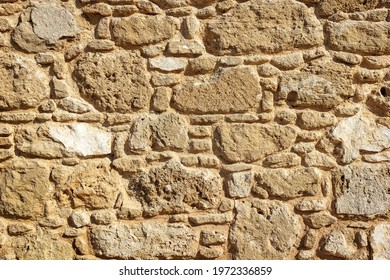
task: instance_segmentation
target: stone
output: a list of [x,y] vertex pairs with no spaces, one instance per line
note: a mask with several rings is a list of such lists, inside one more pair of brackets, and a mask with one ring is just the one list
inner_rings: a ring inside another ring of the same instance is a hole
[[49,44],[53,44],[60,39],[66,37],[75,37],[79,32],[76,20],[72,14],[66,9],[53,4],[45,3],[37,3],[33,5],[31,13],[31,20],[33,28],[34,33],[39,37]]
[[309,9],[303,4],[296,1],[288,0],[279,0],[275,1],[265,0],[259,1],[249,1],[239,5],[232,9],[228,13],[218,16],[210,21],[206,26],[205,35],[205,42],[206,48],[210,53],[220,55],[233,55],[252,54],[262,52],[267,53],[271,53],[291,50],[302,47],[306,48],[320,45],[323,41],[322,26],[315,16],[313,11]]
[[285,71],[288,70],[292,70],[301,66],[305,63],[304,62],[303,56],[301,52],[296,52],[298,53],[293,53],[274,57],[270,62],[273,65],[280,69]]
[[7,229],[9,235],[12,236],[22,235],[27,233],[31,231],[33,231],[32,230],[31,226],[25,224],[19,223],[15,224],[10,224]]
[[172,41],[168,44],[167,48],[167,52],[170,54],[174,55],[187,56],[198,56],[204,53],[205,51],[203,44],[198,41],[194,40],[183,40],[179,41]]
[[372,163],[385,162],[389,162],[390,160],[390,151],[384,151],[382,152],[381,152],[373,154],[368,154],[363,156],[364,161]]
[[341,142],[341,146],[343,153],[341,159],[343,163],[349,163],[358,158],[360,154],[360,151],[369,152],[379,152],[390,147],[390,130],[386,127],[377,123],[366,117],[361,113],[346,119],[339,122],[337,126],[332,130],[331,134],[335,140]]
[[300,211],[304,211],[313,212],[325,210],[327,209],[327,204],[325,200],[323,199],[307,199],[300,201],[295,207],[296,210]]
[[257,184],[266,190],[270,194],[268,195],[283,198],[293,198],[303,196],[312,196],[317,194],[320,190],[321,178],[321,174],[317,169],[313,168],[298,167],[293,169],[286,169],[282,168],[274,169],[266,169],[257,173],[255,177]]
[[215,145],[223,159],[231,163],[242,161],[247,162],[251,162],[259,160],[270,154],[281,151],[290,147],[294,143],[296,136],[296,132],[292,127],[275,125],[239,124],[230,124],[226,125],[218,126],[216,130]]
[[53,195],[54,189],[49,179],[49,168],[35,161],[14,160],[5,164],[0,167],[0,216],[11,217],[23,219],[33,218],[34,219],[43,215],[44,213],[44,203]]
[[128,191],[129,195],[134,196],[141,202],[144,212],[146,216],[155,216],[159,214],[172,214],[185,213],[193,209],[209,209],[216,208],[220,201],[220,196],[222,189],[222,180],[215,171],[203,169],[194,169],[185,167],[173,160],[167,162],[165,165],[151,168],[151,169],[139,172],[130,177]]
[[387,214],[390,210],[389,180],[388,176],[389,168],[387,164],[375,164],[361,163],[358,165],[353,164],[341,168],[333,173],[333,184],[335,191],[335,209],[336,213],[341,215],[373,217],[373,216]]
[[232,252],[232,258],[238,260],[252,260],[267,259],[271,260],[287,258],[301,234],[303,226],[299,216],[295,214],[291,206],[284,202],[277,201],[253,200],[252,204],[250,201],[244,202],[242,201],[236,202],[236,208],[237,214],[229,232],[229,240]]
[[[37,53],[42,52],[46,50],[45,42],[34,33],[31,24],[25,20],[21,19],[18,25],[13,31],[11,36],[12,42],[16,44],[20,49],[28,53]],[[32,9],[27,9],[24,14],[28,14],[29,17]]]
[[170,88],[166,87],[160,87],[156,88],[152,99],[153,107],[154,110],[158,112],[162,112],[167,111],[170,105],[170,100],[172,92],[172,90]]
[[97,227],[91,231],[91,241],[93,249],[96,255],[106,258],[135,259],[145,260],[146,259],[156,259],[160,258],[171,259],[186,259],[195,257],[198,245],[198,238],[194,231],[186,225],[180,224],[165,224],[154,222],[142,222],[144,223],[128,225],[124,224],[119,224],[107,226],[101,226]]
[[338,230],[334,230],[329,234],[324,237],[324,243],[322,247],[322,252],[323,252],[328,255],[336,257],[344,258],[344,259],[348,258],[353,254],[355,253],[356,249],[352,244],[350,244],[342,231]]
[[101,40],[94,40],[88,43],[87,48],[88,50],[98,52],[106,52],[114,50],[115,46],[114,42],[113,42],[109,40],[99,39]]
[[188,132],[188,135],[192,137],[199,138],[207,137],[211,137],[212,135],[211,127],[203,126],[191,126],[191,127]]
[[188,39],[194,39],[196,34],[198,33],[200,26],[200,22],[196,17],[192,15],[184,18],[183,21],[181,28],[182,32],[184,37]]
[[375,260],[389,260],[390,258],[390,241],[389,237],[390,229],[390,224],[388,223],[381,223],[376,225],[375,225],[370,235],[369,239],[371,248],[372,248],[372,258]]
[[92,107],[91,105],[85,102],[79,100],[75,98],[69,97],[67,97],[62,99],[58,102],[58,106],[63,109],[69,112],[74,113],[82,114],[91,111]]
[[202,232],[201,230],[200,240],[201,244],[208,246],[211,245],[219,245],[223,244],[227,242],[227,236],[222,232],[214,230],[203,230]]
[[333,126],[337,121],[337,119],[333,114],[325,112],[309,111],[305,111],[300,114],[299,115],[298,120],[298,124],[301,128],[305,129],[310,130],[325,128],[331,126]]
[[212,113],[232,113],[245,112],[258,106],[258,100],[261,95],[261,89],[259,85],[259,80],[254,70],[248,67],[240,67],[236,68],[220,68],[209,80],[202,83],[196,82],[191,82],[186,83],[180,88],[174,91],[172,106],[180,111],[199,114]]
[[223,255],[224,251],[223,247],[219,246],[200,246],[199,249],[199,255],[204,258],[209,259],[214,259],[219,257]]
[[323,1],[318,1],[319,3],[319,14],[322,16],[328,16],[333,14],[338,11],[348,13],[357,12],[361,12],[369,10],[375,8],[379,1],[377,0],[359,1],[361,0],[325,0]]
[[112,33],[115,43],[119,46],[130,48],[128,47],[157,43],[164,40],[169,39],[173,36],[174,32],[177,27],[173,18],[167,16],[159,15],[152,16],[139,14],[135,14],[125,18],[114,18],[112,21]]
[[203,74],[212,72],[212,71],[216,66],[217,59],[213,56],[212,56],[202,55],[204,56],[196,57],[198,58],[189,59],[188,64],[188,66],[185,72],[190,74],[195,75]]
[[183,59],[174,57],[156,57],[158,58],[153,58],[149,59],[149,67],[152,69],[156,69],[165,72],[172,72],[179,71],[183,70],[186,66],[187,62]]
[[90,217],[87,212],[81,211],[75,211],[70,215],[69,220],[69,222],[73,227],[80,228],[90,224]]
[[317,229],[319,229],[323,227],[327,227],[337,222],[337,218],[333,217],[332,215],[327,212],[319,212],[317,213],[311,214],[306,217],[305,220],[308,225],[312,228]]
[[38,66],[35,61],[15,54],[0,54],[0,80],[2,81],[2,85],[0,88],[0,111],[6,111],[18,109],[25,109],[37,107],[41,102],[49,98],[50,94],[50,90],[48,86],[49,81],[46,75]]
[[229,212],[221,214],[210,214],[198,215],[190,216],[189,219],[190,223],[191,223],[197,226],[201,225],[210,224],[225,224],[230,222],[234,219],[233,218],[232,214]]
[[327,31],[330,47],[335,50],[356,53],[361,53],[369,55],[376,55],[389,53],[390,49],[389,44],[389,39],[386,37],[390,27],[390,23],[386,22],[368,22],[347,20],[339,23],[329,23],[327,27]]
[[361,63],[362,61],[362,56],[345,52],[336,52],[334,56],[336,59],[342,62],[352,65],[357,65]]
[[97,4],[92,4],[85,6],[82,8],[82,12],[86,14],[93,14],[103,16],[110,16],[112,15],[112,11],[110,6],[108,4],[104,3],[95,3]]
[[98,225],[108,225],[112,223],[116,222],[117,218],[115,214],[115,211],[111,210],[98,210],[100,211],[94,212],[91,216],[91,222]]
[[249,172],[240,172],[238,173],[232,173],[227,183],[228,188],[227,189],[228,195],[232,198],[243,198],[249,196],[254,181],[253,178],[253,174]]
[[15,252],[16,258],[20,260],[72,260],[75,255],[71,243],[64,240],[58,236],[53,234],[49,234],[44,232],[39,232],[37,235],[25,236],[17,238],[13,243],[12,246]]
[[150,76],[146,70],[146,65],[139,55],[135,52],[131,51],[119,51],[107,53],[85,53],[78,61],[74,71],[74,75],[82,96],[91,103],[100,111],[125,113],[129,113],[146,107],[149,105],[152,89],[149,84]]
[[311,167],[316,167],[324,169],[331,169],[337,167],[337,162],[332,157],[318,151],[313,151],[306,154],[303,161],[306,166]]
[[110,162],[107,158],[103,160],[98,160],[82,162],[74,167],[69,167],[68,171],[58,170],[63,178],[63,179],[57,182],[58,199],[60,203],[60,205],[76,207],[85,207],[88,209],[105,209],[114,207],[120,192],[120,188],[124,187],[124,182],[121,176],[110,168]]
[[285,168],[292,167],[300,165],[301,161],[301,159],[297,154],[289,152],[281,152],[283,153],[278,153],[271,155],[267,156],[262,163],[268,167],[275,168]]

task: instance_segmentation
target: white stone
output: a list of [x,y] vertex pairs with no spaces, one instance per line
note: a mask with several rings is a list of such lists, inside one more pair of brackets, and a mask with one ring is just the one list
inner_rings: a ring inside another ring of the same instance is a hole
[[379,224],[375,226],[371,234],[370,239],[370,244],[372,249],[373,255],[373,259],[376,260],[389,260],[390,258],[390,223],[382,223],[384,224]]
[[342,146],[344,153],[342,159],[343,163],[349,163],[356,159],[359,155],[359,151],[378,152],[390,147],[390,130],[384,126],[376,123],[372,120],[365,118],[361,113],[352,117],[344,119],[336,126],[332,132],[334,138],[342,142]]
[[253,174],[250,172],[241,172],[237,173],[232,173],[228,182],[228,193],[230,197],[235,198],[242,198],[247,197],[250,193],[253,181]]
[[184,59],[173,57],[156,57],[158,58],[153,58],[149,59],[149,64],[152,69],[156,69],[167,72],[178,71],[182,70],[186,67],[187,63]]
[[90,216],[85,212],[77,211],[79,212],[74,211],[69,218],[71,225],[77,228],[79,228],[87,225],[90,224]]
[[80,156],[106,155],[111,153],[111,147],[112,137],[111,133],[105,131],[87,124],[83,123],[79,123],[77,124],[72,124],[64,126],[49,126],[48,131],[50,137],[54,140],[62,143],[69,152],[73,152]]
[[337,257],[346,258],[350,257],[357,250],[350,244],[349,244],[344,235],[341,231],[335,230],[328,235],[326,236],[323,248],[323,252],[329,255]]

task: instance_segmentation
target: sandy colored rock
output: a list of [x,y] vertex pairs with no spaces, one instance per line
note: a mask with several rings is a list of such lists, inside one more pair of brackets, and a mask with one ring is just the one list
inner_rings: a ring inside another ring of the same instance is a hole
[[313,129],[319,129],[327,127],[334,125],[337,121],[337,119],[333,114],[324,112],[310,111],[305,111],[299,115],[298,124],[299,124],[301,128],[310,130]]
[[24,109],[36,107],[45,99],[49,98],[50,93],[48,85],[48,79],[43,71],[41,71],[35,61],[30,59],[25,58],[18,55],[10,54],[0,54],[0,79],[3,81],[0,90],[0,110],[7,111],[17,109]]
[[288,204],[278,201],[273,201],[255,200],[251,203],[250,201],[244,202],[236,202],[236,208],[237,214],[232,226],[229,236],[229,240],[233,250],[233,259],[283,259],[288,256],[299,236],[303,227],[300,218],[294,213],[292,208]]
[[390,259],[390,241],[389,237],[390,229],[390,224],[388,223],[382,223],[377,225],[376,225],[372,231],[370,237],[370,243],[373,253],[373,259],[376,260],[386,260]]
[[208,80],[202,83],[196,82],[188,82],[181,88],[175,90],[173,98],[173,106],[180,111],[199,114],[202,113],[229,113],[244,112],[255,108],[261,95],[261,89],[259,85],[259,81],[255,72],[250,67],[241,67],[237,68],[220,69]]
[[388,191],[388,175],[389,167],[385,164],[380,164],[374,165],[365,163],[363,164],[346,166],[333,173],[333,184],[336,192],[335,209],[337,214],[341,214],[355,216],[365,216],[369,217],[388,213],[390,210],[390,195]]
[[287,0],[279,0],[275,1],[265,0],[259,1],[252,1],[239,5],[226,14],[219,16],[208,23],[205,32],[205,41],[206,49],[213,54],[222,55],[228,54],[233,55],[249,54],[262,52],[269,53],[295,49],[301,47],[317,46],[321,44],[323,40],[321,24],[317,19],[312,11],[306,8],[304,4],[295,1]]
[[326,254],[336,257],[345,258],[351,257],[352,254],[355,253],[356,249],[347,239],[342,231],[338,230],[334,230],[329,234],[325,236],[324,240],[324,244],[322,248],[322,251]]
[[152,90],[149,84],[150,75],[146,71],[146,64],[137,53],[129,51],[118,51],[110,53],[88,53],[80,58],[75,69],[74,74],[82,96],[91,102],[98,110],[110,112],[128,113],[148,106],[150,97],[152,94]]
[[324,16],[328,16],[340,11],[348,13],[366,11],[375,8],[379,1],[377,0],[359,1],[361,0],[325,0],[323,1],[318,1],[319,3],[319,11],[320,15]]
[[126,18],[120,18],[112,20],[112,32],[114,40],[118,46],[129,47],[148,44],[157,43],[164,40],[169,39],[172,37],[176,28],[173,18],[160,15],[153,16],[138,14],[136,14]]
[[263,158],[269,154],[283,150],[291,146],[296,138],[296,131],[291,127],[287,126],[271,125],[232,124],[217,127],[215,141],[216,141],[215,145],[223,159],[229,162],[237,162],[241,161],[248,162],[252,162]]
[[193,207],[197,209],[206,209],[215,208],[218,206],[222,189],[222,183],[220,177],[216,172],[209,170],[194,169],[186,168],[173,160],[162,166],[153,168],[148,171],[144,171],[137,173],[130,178],[130,182],[128,188],[129,195],[136,197],[142,203],[144,210],[145,216],[154,216],[160,214],[167,214],[184,213],[191,210]]
[[310,195],[315,195],[320,191],[321,174],[316,168],[305,168],[301,167],[294,169],[286,169],[282,168],[274,169],[266,169],[256,174],[256,180],[257,184],[266,190],[270,196],[274,196],[282,198],[291,198]]
[[227,183],[228,187],[227,189],[228,191],[229,196],[233,198],[242,198],[246,197],[250,194],[253,183],[253,174],[249,172],[238,172],[240,173],[235,173],[231,174],[229,179]]
[[191,228],[182,224],[165,224],[153,222],[144,222],[140,224],[131,225],[120,224],[108,226],[101,226],[96,228],[91,231],[91,239],[94,252],[99,256],[107,258],[136,259],[155,259],[163,257],[169,259],[186,258],[193,258],[197,252],[197,248],[198,238]]
[[35,161],[14,160],[7,164],[0,167],[0,215],[24,219],[31,218],[36,218],[42,216],[44,212],[44,204],[53,194],[54,188],[49,179],[49,173],[50,171],[48,167]]

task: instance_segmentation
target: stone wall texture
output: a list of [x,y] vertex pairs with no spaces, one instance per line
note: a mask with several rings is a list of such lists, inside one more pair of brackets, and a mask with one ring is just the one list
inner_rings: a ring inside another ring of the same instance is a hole
[[45,0],[0,0],[0,259],[371,259],[390,259],[390,0]]

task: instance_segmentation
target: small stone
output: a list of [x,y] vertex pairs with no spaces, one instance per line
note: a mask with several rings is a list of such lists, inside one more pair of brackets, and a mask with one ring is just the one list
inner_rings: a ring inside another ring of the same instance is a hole
[[71,225],[77,228],[80,228],[90,224],[90,216],[85,212],[77,211],[79,212],[73,212],[69,218],[69,221]]
[[110,17],[105,17],[101,19],[100,19],[97,25],[95,30],[96,38],[101,39],[108,39],[110,36],[110,24],[111,22]]
[[296,124],[295,123],[297,119],[297,115],[296,112],[289,110],[284,110],[280,111],[277,111],[275,117],[275,121],[282,125],[292,124]]
[[337,121],[337,119],[333,114],[324,112],[310,111],[306,111],[300,114],[299,113],[298,124],[301,128],[309,130],[325,128],[334,125]]
[[327,227],[337,222],[337,219],[327,212],[319,212],[307,216],[305,220],[311,228],[318,229],[323,227]]
[[89,246],[87,242],[84,237],[79,236],[75,239],[74,244],[74,246],[78,254],[85,255],[89,254],[90,253]]
[[230,211],[234,209],[234,200],[228,199],[226,198],[222,200],[218,208],[221,212],[225,212]]
[[345,52],[338,52],[334,55],[336,59],[342,62],[352,65],[357,65],[361,63],[363,58],[359,55]]
[[327,204],[326,200],[322,199],[307,199],[300,201],[295,207],[296,210],[300,211],[304,211],[313,212],[325,210],[327,209]]
[[70,97],[66,97],[62,99],[58,102],[59,109],[60,108],[72,113],[82,114],[91,111],[92,107],[91,105],[78,99]]
[[31,231],[32,230],[31,226],[25,224],[19,223],[15,224],[10,224],[8,227],[8,233],[10,236],[14,236],[21,235],[25,234]]
[[137,2],[135,3],[140,12],[142,12],[146,14],[149,14],[154,15],[163,13],[163,11],[160,7],[153,3],[145,0],[137,0]]
[[189,167],[198,165],[199,162],[198,157],[194,156],[186,156],[181,158],[181,162],[184,166],[188,166]]
[[314,250],[300,250],[297,256],[297,259],[300,260],[310,260],[315,258],[316,256],[316,254]]
[[96,212],[94,212],[91,216],[91,222],[95,224],[102,225],[108,225],[116,221],[117,219],[114,211],[110,210],[100,210]]
[[208,6],[210,7],[206,7],[199,10],[198,11],[196,14],[197,17],[203,19],[212,18],[210,17],[215,17],[217,14],[215,8],[212,6]]
[[54,59],[52,55],[43,53],[39,53],[35,55],[35,59],[38,64],[45,65],[49,65],[53,63],[54,63]]
[[330,169],[334,168],[338,166],[337,163],[332,157],[318,151],[312,151],[312,152],[305,154],[304,160],[303,161],[306,166],[311,167],[316,167],[324,169]]
[[386,73],[384,71],[378,70],[359,69],[359,71],[355,74],[356,80],[362,83],[368,83],[381,82],[385,76]]
[[170,104],[170,99],[172,94],[172,90],[170,88],[166,87],[159,87],[155,89],[155,92],[152,99],[153,109],[158,112],[163,112],[167,110],[169,108]]
[[181,81],[181,76],[176,74],[170,73],[153,73],[151,81],[153,85],[157,87],[160,86],[173,86],[179,84]]
[[217,214],[208,214],[192,216],[189,217],[189,221],[196,226],[207,224],[225,224],[231,222],[233,219],[232,212],[227,212],[229,213]]
[[368,245],[368,237],[367,233],[363,230],[359,230],[356,234],[356,241],[360,248],[361,247],[367,247]]
[[177,215],[171,215],[169,218],[169,222],[172,223],[184,223],[188,222],[188,217],[187,215],[179,214]]
[[292,70],[301,66],[304,64],[303,56],[301,52],[297,52],[299,53],[294,53],[280,56],[276,56],[276,57],[272,59],[270,63],[280,69],[285,71],[288,70]]
[[227,183],[228,189],[228,195],[232,198],[242,198],[246,197],[250,194],[252,186],[254,181],[253,174],[250,172],[241,172],[239,173],[235,173],[231,174],[229,178]]
[[314,147],[313,143],[309,143],[301,142],[296,144],[292,147],[292,151],[298,154],[304,155],[309,153],[315,150],[315,145]]
[[267,156],[263,162],[267,167],[276,168],[285,168],[292,167],[300,165],[301,161],[300,157],[294,153],[286,152],[282,152],[284,153],[279,153],[268,156]]
[[363,64],[366,68],[373,69],[379,69],[386,68],[390,66],[390,56],[365,56],[363,60]]
[[67,61],[73,60],[75,58],[82,53],[83,49],[84,48],[80,45],[75,45],[70,47],[65,51],[64,55],[64,59]]
[[212,71],[216,66],[217,59],[213,56],[200,56],[202,57],[194,58],[189,60],[188,66],[186,71],[190,73],[191,74],[196,75],[208,73]]
[[110,6],[108,4],[104,3],[95,3],[97,4],[92,4],[82,7],[82,12],[86,14],[91,14],[103,16],[110,16],[112,15],[112,11]]
[[195,153],[211,151],[212,149],[212,145],[211,140],[205,139],[192,139],[191,141],[190,139],[189,145],[190,151],[194,152]]
[[55,111],[57,106],[56,107],[56,103],[52,100],[47,100],[43,102],[39,107],[40,111],[44,112],[48,112],[50,113]]
[[270,77],[275,76],[280,74],[280,70],[274,66],[270,64],[264,64],[259,66],[258,67],[258,72],[260,76],[265,77]]
[[211,168],[218,168],[220,167],[220,163],[219,159],[215,156],[199,155],[198,158],[199,165],[200,167]]
[[53,77],[52,82],[53,88],[54,86],[54,92],[53,90],[54,95],[53,97],[57,99],[59,99],[64,98],[69,96],[69,92],[71,92],[71,90],[66,82],[55,77]]
[[310,229],[304,237],[303,240],[303,245],[305,249],[313,249],[317,241],[317,236],[315,232],[315,231]]
[[186,62],[184,59],[172,57],[160,57],[156,58],[153,58],[149,59],[149,66],[153,69],[161,70],[162,71],[167,72],[171,72],[184,70],[186,66]]
[[223,255],[224,251],[223,247],[219,246],[209,246],[211,247],[204,246],[200,246],[199,249],[199,255],[207,259],[214,259],[219,257]]
[[53,229],[58,228],[64,225],[65,224],[62,218],[58,216],[51,216],[43,218],[38,221],[38,224],[42,227],[52,228]]
[[329,234],[324,237],[324,244],[322,247],[322,252],[323,252],[328,255],[338,257],[344,258],[348,258],[355,253],[356,249],[348,242],[345,236],[342,232],[338,230],[334,230]]
[[198,41],[194,40],[183,40],[179,41],[172,41],[168,44],[167,49],[168,54],[184,56],[195,56],[202,55],[205,51],[203,44]]
[[115,46],[114,42],[113,42],[109,40],[99,39],[101,40],[96,40],[92,41],[87,44],[87,49],[91,50],[92,51],[102,51],[102,52],[114,50]]
[[199,138],[210,137],[211,135],[211,127],[205,126],[191,126],[188,133],[191,137]]
[[214,230],[203,230],[201,231],[200,240],[201,244],[208,246],[209,245],[219,245],[223,244],[227,242],[227,238],[225,234],[222,232]]

